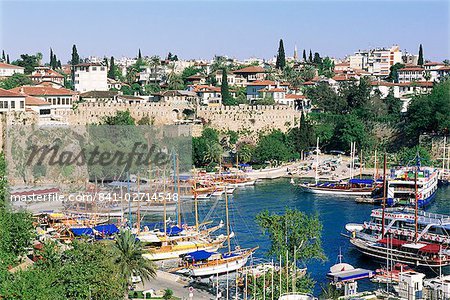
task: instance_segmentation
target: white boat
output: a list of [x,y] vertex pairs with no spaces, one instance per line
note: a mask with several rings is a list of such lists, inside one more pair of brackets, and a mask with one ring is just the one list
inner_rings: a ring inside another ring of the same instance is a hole
[[351,179],[347,182],[340,182],[342,183],[335,182],[331,182],[311,184],[307,183],[299,185],[304,191],[317,194],[328,194],[346,196],[370,196],[374,190],[374,186],[372,180],[360,179]]
[[221,247],[223,242],[226,239],[223,239],[222,243],[218,242],[212,243],[206,243],[202,241],[198,241],[192,240],[194,241],[179,242],[175,245],[171,247],[166,245],[167,248],[163,248],[164,246],[157,250],[151,250],[141,256],[147,259],[155,261],[157,260],[161,260],[176,259],[183,255],[187,254],[193,251],[197,251],[201,250],[208,251],[217,251]]
[[226,273],[235,271],[245,266],[250,256],[251,256],[255,249],[250,249],[246,250],[239,250],[229,253],[222,254],[217,252],[198,251],[190,253],[183,258],[185,266],[177,272],[184,274],[187,274],[194,277],[202,277]]
[[318,298],[314,298],[314,296],[309,294],[299,293],[287,293],[282,295],[277,299],[280,300],[314,300]]
[[[412,167],[405,167],[395,170],[391,170],[391,173],[387,175],[387,205],[391,206],[398,205],[404,205],[415,206],[416,194],[417,193],[418,202],[418,206],[421,207],[427,206],[433,199],[438,187],[438,170],[430,167],[419,167],[416,166]],[[417,183],[416,180],[416,172],[417,174]],[[416,184],[417,186],[417,192],[416,190]]]

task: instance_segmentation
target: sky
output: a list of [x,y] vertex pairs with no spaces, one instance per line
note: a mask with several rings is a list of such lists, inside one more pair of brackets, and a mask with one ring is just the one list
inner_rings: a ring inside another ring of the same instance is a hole
[[0,49],[4,49],[13,60],[23,53],[43,53],[44,61],[48,60],[50,46],[63,63],[70,59],[72,45],[76,44],[81,57],[90,56],[136,56],[140,47],[143,55],[159,55],[163,57],[170,51],[183,59],[199,58],[210,59],[215,55],[224,55],[241,59],[252,57],[271,58],[276,54],[280,37],[282,37],[287,56],[292,56],[296,44],[300,54],[305,49],[320,53],[322,57],[327,56],[341,58],[358,50],[397,44],[403,49],[417,55],[419,44],[423,44],[425,59],[441,60],[449,58],[449,30],[450,0],[398,1],[370,1],[366,0],[354,1],[214,1],[66,1],[0,1]]

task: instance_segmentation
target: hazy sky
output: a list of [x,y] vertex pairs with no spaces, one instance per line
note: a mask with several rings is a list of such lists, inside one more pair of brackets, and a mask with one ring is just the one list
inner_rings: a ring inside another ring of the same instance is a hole
[[270,58],[276,53],[279,39],[283,38],[287,55],[292,55],[295,43],[299,50],[299,56],[304,48],[319,52],[323,56],[343,57],[359,49],[396,44],[412,53],[417,53],[419,44],[423,44],[425,57],[434,60],[441,60],[449,57],[449,1],[285,1],[79,1],[0,1],[0,48],[9,53],[12,61],[22,53],[42,52],[47,61],[50,46],[64,63],[69,59],[72,45],[76,43],[80,56],[85,57],[89,55],[105,56],[135,56],[140,47],[143,55],[166,55],[169,50],[182,58],[210,58],[217,54],[240,58],[253,57]]

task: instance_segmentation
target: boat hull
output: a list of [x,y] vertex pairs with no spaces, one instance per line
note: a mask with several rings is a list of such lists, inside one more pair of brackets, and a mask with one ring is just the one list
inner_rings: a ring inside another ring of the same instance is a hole
[[221,244],[202,244],[192,243],[192,245],[178,249],[174,249],[170,251],[151,251],[148,253],[144,253],[142,256],[147,259],[154,261],[159,260],[163,260],[176,259],[183,255],[196,251],[203,250],[213,252],[217,251],[221,246]]
[[391,249],[387,252],[387,248],[376,246],[372,243],[365,242],[359,239],[350,239],[350,243],[356,247],[360,252],[366,255],[381,261],[386,262],[388,254],[390,260],[396,263],[403,263],[412,266],[416,266],[436,268],[448,266],[450,265],[450,260],[445,260],[441,261],[435,260],[428,260],[422,257],[409,253],[395,249]]
[[342,189],[343,190],[335,189],[330,189],[313,187],[309,186],[301,185],[302,189],[306,192],[317,194],[341,195],[344,196],[369,196],[372,194],[372,190],[360,190],[352,189],[354,190]]
[[217,265],[203,267],[195,268],[191,268],[189,271],[189,275],[196,277],[202,277],[209,276],[217,274],[223,274],[229,272],[233,272],[241,268],[246,265],[249,256],[245,256],[243,257],[229,262],[217,264]]

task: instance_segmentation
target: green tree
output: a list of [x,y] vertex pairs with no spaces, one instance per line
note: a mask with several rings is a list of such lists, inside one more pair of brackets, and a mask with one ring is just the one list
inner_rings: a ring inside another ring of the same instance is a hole
[[281,40],[280,38],[278,52],[276,62],[276,68],[282,70],[283,70],[286,64],[285,53],[283,42],[282,38]]
[[187,78],[194,75],[198,74],[200,70],[196,67],[194,66],[190,66],[185,68],[184,68],[182,72],[181,77],[185,85],[186,83],[187,85]]
[[71,66],[76,65],[80,63],[80,58],[77,50],[76,45],[73,45],[72,49],[71,60]]
[[303,81],[311,81],[315,76],[315,71],[316,71],[314,67],[310,65],[304,65],[302,69],[300,71],[300,75]]
[[278,130],[274,130],[266,135],[261,136],[256,147],[254,151],[254,159],[258,162],[263,163],[268,161],[273,162],[285,162],[297,157],[294,153],[293,148],[290,143],[286,135],[282,132]]
[[49,58],[50,56],[49,63],[50,67],[52,68],[54,64],[53,61],[54,57],[53,55],[53,51],[51,47],[50,49],[50,53]]
[[108,72],[107,77],[111,79],[116,79],[116,68],[114,60],[114,58],[115,57],[111,56],[109,65],[109,69]]
[[254,101],[254,104],[257,105],[275,105],[275,101],[273,95],[274,94],[266,94],[263,98],[259,98]]
[[222,77],[221,90],[222,104],[226,106],[232,105],[236,105],[237,104],[235,100],[232,96],[229,90],[229,88],[227,76],[227,72],[226,68],[223,68],[222,71]]
[[334,62],[328,57],[326,57],[320,62],[319,67],[319,75],[322,75],[326,77],[330,78],[334,76]]
[[309,62],[312,63],[313,62],[313,58],[311,49],[310,48],[309,55]]
[[302,112],[300,120],[300,126],[292,128],[288,133],[288,137],[297,152],[299,153],[303,150],[307,150],[314,145],[315,141],[315,135],[314,128],[306,118]]
[[132,118],[129,110],[125,111],[117,111],[115,115],[111,116],[105,116],[102,121],[103,126],[104,125],[135,125],[135,120]]
[[13,61],[12,64],[23,67],[24,69],[25,74],[31,74],[34,69],[40,65],[40,61],[42,58],[42,53],[38,53],[34,55],[24,54],[20,55],[20,59]]
[[164,292],[163,299],[168,300],[172,299],[173,295],[173,291],[171,289],[168,289],[164,290]]
[[9,54],[7,54],[6,63],[9,64],[10,64],[10,61]]
[[335,114],[345,114],[348,110],[348,106],[347,102],[344,98],[337,95],[333,88],[329,87],[331,86],[325,82],[320,82],[315,86],[307,89],[306,92],[307,97],[312,100],[312,104],[322,109],[326,112],[329,112]]
[[322,59],[319,54],[320,53],[316,52],[314,54],[313,63],[318,66],[322,64]]
[[306,51],[307,50],[303,49],[303,61],[306,62],[307,60]]
[[418,65],[422,66],[424,63],[423,51],[422,44],[420,44],[419,48],[418,61]]
[[448,134],[450,127],[450,101],[448,101],[448,92],[450,89],[450,80],[446,80],[434,86],[431,94],[419,95],[414,96],[410,102],[406,116],[406,134],[415,142],[417,142],[420,134],[427,133],[439,133]]
[[242,163],[246,163],[250,162],[254,154],[255,148],[253,145],[247,143],[243,143],[239,145],[238,146],[236,150],[237,151],[236,153],[238,157],[238,161]]
[[256,222],[262,231],[263,235],[268,235],[271,243],[267,256],[281,257],[284,262],[286,262],[286,252],[289,258],[293,258],[295,250],[296,260],[308,261],[314,259],[324,261],[327,259],[322,248],[322,242],[321,240],[323,227],[317,215],[313,216],[308,215],[303,212],[296,209],[291,209],[287,208],[283,214],[270,213],[267,209],[261,212],[256,216]]
[[170,79],[168,83],[168,89],[171,90],[183,90],[185,87],[184,83],[180,75],[176,74],[174,74]]
[[2,50],[2,61],[4,61],[5,63],[6,59],[5,52],[6,51]]
[[114,262],[118,266],[120,273],[119,273],[123,280],[127,285],[124,291],[128,291],[128,287],[131,283],[132,276],[140,276],[144,280],[148,280],[156,276],[156,266],[150,261],[142,257],[143,251],[141,243],[129,230],[122,230],[117,236],[115,242],[115,249],[117,253]]
[[30,213],[22,211],[20,212],[13,212],[6,209],[1,209],[0,212],[0,252],[11,254],[14,258],[26,254],[28,249],[31,245],[33,234],[32,217]]
[[15,74],[2,80],[0,80],[0,88],[7,89],[11,89],[22,86],[26,85],[30,85],[33,83],[31,79],[27,76],[23,74],[17,73],[15,73]]
[[390,82],[398,83],[399,80],[398,75],[398,70],[405,67],[405,65],[400,63],[396,63],[390,67],[390,72],[387,78],[387,80],[392,81]]
[[141,49],[139,47],[138,54],[138,61],[142,61]]
[[427,148],[417,145],[413,147],[404,147],[399,150],[396,154],[396,163],[407,166],[415,166],[417,163],[417,157],[420,157],[420,161],[421,165],[430,166],[432,165],[432,160],[430,152]]
[[336,127],[334,136],[337,137],[336,143],[337,149],[348,150],[350,147],[351,142],[356,142],[358,148],[369,148],[371,145],[371,140],[370,135],[366,129],[364,124],[357,116],[353,114],[342,116]]

